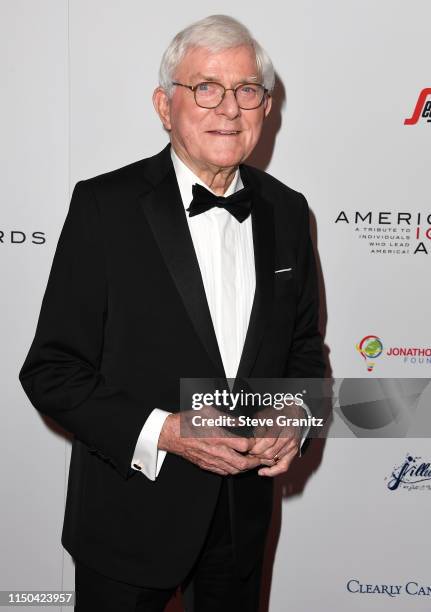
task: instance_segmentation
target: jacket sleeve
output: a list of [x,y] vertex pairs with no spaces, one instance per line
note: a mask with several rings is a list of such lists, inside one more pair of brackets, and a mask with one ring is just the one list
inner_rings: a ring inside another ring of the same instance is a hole
[[[293,336],[286,367],[286,377],[297,379],[321,379],[325,375],[326,365],[323,350],[323,340],[319,330],[319,300],[317,276],[315,257],[309,229],[309,209],[305,197],[301,194],[304,203],[299,234],[298,254],[296,263],[297,295],[297,304]],[[330,415],[329,403],[323,396],[323,381],[315,380],[307,382],[303,385],[297,380],[298,389],[306,387],[307,393],[306,403],[314,417],[321,418],[326,422]],[[312,428],[309,434],[313,437],[318,436],[321,430]]]
[[100,371],[103,350],[105,321],[108,316],[108,296],[101,220],[97,202],[88,181],[81,181],[76,184],[66,219],[59,238],[41,308],[34,339],[19,374],[20,381],[33,406],[41,413],[50,417],[115,468],[125,479],[136,473],[130,466],[134,447],[147,415],[142,405],[128,395],[127,389],[109,385]]
[[315,258],[309,228],[309,209],[305,197],[301,194],[304,203],[301,224],[298,234],[298,251],[296,269],[297,304],[293,337],[289,353],[286,372],[287,376],[293,378],[318,378],[323,377],[325,370],[325,363],[323,353],[323,343],[319,328],[319,302],[317,276]]

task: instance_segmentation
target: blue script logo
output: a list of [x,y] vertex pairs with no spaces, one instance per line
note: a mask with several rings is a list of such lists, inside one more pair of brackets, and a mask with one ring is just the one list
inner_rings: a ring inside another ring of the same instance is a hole
[[399,487],[410,490],[421,490],[426,489],[431,490],[431,466],[430,462],[423,462],[421,457],[414,457],[408,453],[405,460],[400,466],[394,468],[390,476],[384,479],[388,481],[386,486],[392,491],[396,491]]

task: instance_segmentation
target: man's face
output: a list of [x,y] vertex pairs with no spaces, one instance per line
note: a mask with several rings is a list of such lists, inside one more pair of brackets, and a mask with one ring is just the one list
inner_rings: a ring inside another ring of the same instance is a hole
[[[170,101],[163,91],[157,88],[154,95],[154,102],[165,128],[170,131],[172,145],[184,160],[195,170],[201,170],[235,166],[245,160],[253,150],[259,138],[265,116],[270,112],[271,98],[266,97],[260,107],[250,110],[240,109],[232,91],[227,92],[221,104],[213,109],[200,108],[195,102],[193,92],[187,88],[175,86]],[[260,83],[253,50],[248,46],[241,46],[213,53],[202,47],[194,47],[187,52],[176,72],[174,80],[187,85],[195,85],[203,81],[215,81],[231,89],[241,83],[252,82]]]

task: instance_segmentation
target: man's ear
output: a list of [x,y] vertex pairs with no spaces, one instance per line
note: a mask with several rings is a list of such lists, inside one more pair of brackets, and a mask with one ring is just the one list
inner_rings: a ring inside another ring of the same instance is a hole
[[272,106],[272,96],[268,95],[266,101],[264,109],[264,118],[266,118],[268,116]]
[[169,131],[171,130],[170,111],[170,101],[165,90],[161,87],[157,87],[153,93],[152,99],[154,107],[161,120],[163,125],[165,129]]

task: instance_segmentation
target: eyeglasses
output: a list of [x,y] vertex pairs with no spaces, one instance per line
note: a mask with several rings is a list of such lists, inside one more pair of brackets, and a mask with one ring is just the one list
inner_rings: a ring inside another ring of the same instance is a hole
[[268,93],[268,90],[263,85],[254,83],[243,83],[234,88],[225,88],[222,84],[215,82],[201,82],[194,86],[172,81],[172,84],[190,89],[193,93],[196,104],[202,108],[211,109],[215,108],[221,104],[225,96],[227,91],[233,91],[238,107],[244,110],[251,110],[259,107]]

